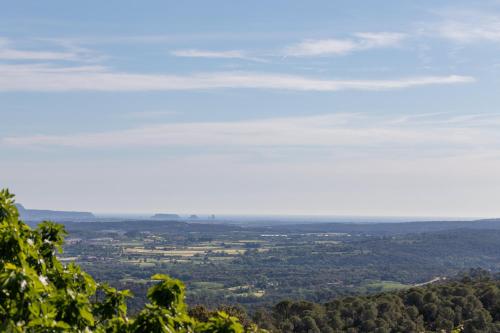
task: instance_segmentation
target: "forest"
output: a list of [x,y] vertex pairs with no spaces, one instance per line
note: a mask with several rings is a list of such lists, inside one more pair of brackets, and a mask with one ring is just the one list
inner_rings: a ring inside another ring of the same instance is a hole
[[[98,223],[75,226],[45,221],[32,227],[20,220],[13,195],[2,189],[0,196],[0,330],[9,332],[256,332],[332,333],[337,332],[500,332],[500,276],[489,272],[498,268],[497,230],[479,228],[443,230],[426,233],[365,234],[354,231],[313,233],[289,229],[286,235],[230,226],[214,226],[159,223],[147,229],[146,224],[120,226],[128,229],[118,233],[110,223],[104,231]],[[121,262],[105,259],[114,256],[123,259],[121,271],[103,270],[104,265]],[[167,274],[172,273],[188,277],[187,290],[181,281]],[[116,278],[136,266],[136,271],[128,272],[128,280]],[[216,291],[203,302],[203,290]],[[93,276],[84,270],[93,266],[98,274]],[[490,269],[467,269],[476,264]],[[189,295],[190,287],[194,287],[197,293]],[[138,273],[150,275],[139,280]],[[266,279],[259,281],[257,270]],[[240,283],[238,288],[230,287],[231,283]],[[295,293],[289,291],[302,288],[303,292]],[[138,246],[137,238],[142,238],[142,245]],[[129,290],[121,288],[126,285],[134,287]],[[138,228],[154,230],[137,232]],[[198,281],[204,271],[204,281]]]
[[500,281],[483,270],[472,270],[471,274],[452,281],[413,288],[404,291],[379,293],[367,296],[344,297],[321,304],[303,301],[282,301],[275,305],[271,311],[257,311],[254,318],[260,326],[275,332],[295,332],[299,333],[314,332],[375,332],[379,333],[404,332],[500,332]]

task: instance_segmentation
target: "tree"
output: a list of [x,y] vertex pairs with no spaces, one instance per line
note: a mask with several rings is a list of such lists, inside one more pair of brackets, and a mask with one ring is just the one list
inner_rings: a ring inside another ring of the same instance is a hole
[[[56,253],[62,251],[62,246],[66,233],[63,226],[47,221],[43,222],[33,229],[20,220],[18,211],[14,204],[14,196],[7,190],[0,190],[0,332],[21,332],[48,333],[71,332],[124,333],[160,332],[197,333],[243,333],[245,330],[236,317],[231,316],[223,312],[218,312],[203,323],[189,316],[187,307],[184,301],[185,288],[182,282],[159,273],[151,278],[158,283],[149,289],[147,296],[150,302],[135,318],[129,318],[127,314],[126,299],[132,296],[128,290],[120,291],[105,284],[96,283],[93,278],[74,264],[64,265],[56,258]],[[260,332],[256,327],[250,326],[245,332]]]

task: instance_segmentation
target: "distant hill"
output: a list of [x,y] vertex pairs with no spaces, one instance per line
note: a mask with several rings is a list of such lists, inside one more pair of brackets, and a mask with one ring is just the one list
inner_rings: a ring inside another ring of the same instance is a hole
[[15,204],[20,214],[21,219],[27,221],[40,221],[44,220],[63,221],[86,221],[95,219],[95,216],[90,212],[66,211],[42,210],[30,209],[26,209],[22,204]]
[[154,215],[150,217],[153,219],[162,220],[170,220],[175,219],[173,220],[180,219],[180,217],[178,214],[166,213],[159,213]]

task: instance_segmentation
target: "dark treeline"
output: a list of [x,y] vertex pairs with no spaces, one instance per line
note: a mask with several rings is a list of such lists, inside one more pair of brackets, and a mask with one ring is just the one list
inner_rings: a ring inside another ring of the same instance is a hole
[[313,223],[290,225],[279,225],[271,226],[264,228],[275,232],[342,232],[354,234],[387,235],[398,235],[412,233],[435,232],[458,229],[493,230],[500,230],[500,219],[483,219],[485,220],[463,221],[429,221],[407,222],[397,222],[359,223]]
[[[230,221],[218,222],[211,222],[203,221],[196,223],[177,221],[133,220],[109,222],[84,222],[56,221],[63,224],[70,233],[108,229],[122,229],[128,231],[136,231],[149,230],[153,232],[159,232],[164,231],[182,233],[191,231],[213,233],[240,231],[249,231],[259,233],[298,233],[331,232],[358,234],[383,235],[396,235],[412,233],[433,232],[458,229],[493,230],[500,230],[500,219],[490,219],[486,220],[466,221],[434,221],[379,223],[317,223],[262,225],[257,224],[242,226],[234,224]],[[29,225],[35,226],[39,222],[27,221]]]
[[260,309],[255,312],[254,319],[259,326],[273,332],[294,333],[323,333],[346,332],[354,333],[369,332],[383,333],[396,332],[462,332],[466,333],[479,332],[500,332],[500,280],[481,270],[473,270],[470,274],[456,280],[413,288],[397,292],[389,292],[372,295],[340,298],[323,304],[304,301],[282,301],[270,309]]

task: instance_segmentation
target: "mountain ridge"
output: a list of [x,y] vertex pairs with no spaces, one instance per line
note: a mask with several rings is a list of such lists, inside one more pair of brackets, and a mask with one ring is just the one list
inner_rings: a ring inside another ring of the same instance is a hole
[[45,210],[35,209],[29,209],[25,208],[22,204],[17,203],[16,206],[19,212],[21,219],[29,221],[37,221],[48,220],[61,221],[66,220],[81,221],[85,221],[90,220],[96,218],[94,214],[90,212],[72,211]]

